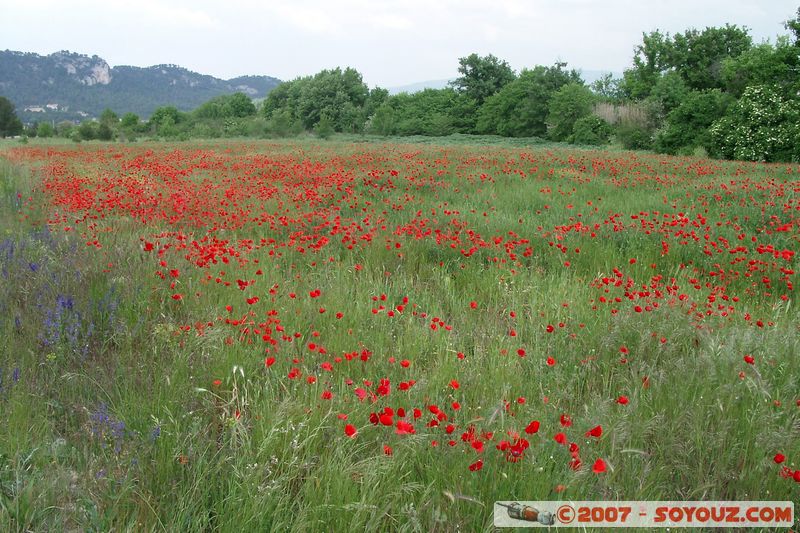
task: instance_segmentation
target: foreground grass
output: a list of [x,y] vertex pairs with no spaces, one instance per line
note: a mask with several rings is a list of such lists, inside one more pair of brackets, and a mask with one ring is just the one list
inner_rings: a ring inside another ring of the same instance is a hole
[[[291,229],[235,225],[215,231],[157,220],[141,223],[117,211],[81,223],[41,185],[51,160],[66,161],[65,175],[94,178],[113,168],[115,146],[81,145],[81,157],[10,154],[0,165],[2,224],[0,310],[0,530],[329,531],[490,531],[492,501],[517,499],[798,500],[800,483],[781,477],[772,456],[781,452],[792,469],[800,468],[800,339],[794,293],[766,262],[753,280],[745,275],[747,262],[730,264],[731,253],[704,252],[708,242],[735,243],[741,233],[781,250],[798,248],[792,233],[772,231],[776,224],[796,221],[797,169],[624,154],[543,148],[324,144],[305,142],[145,145],[121,156],[125,161],[152,149],[156,159],[179,168],[210,150],[224,165],[190,174],[195,183],[235,177],[234,163],[263,153],[296,172],[318,161],[321,173],[352,173],[354,192],[335,214],[377,228],[373,242],[348,248],[335,235],[318,254],[288,246],[272,256],[264,249],[247,252],[246,262],[198,268],[180,252],[157,257],[142,250],[142,243],[165,231],[186,231],[190,241],[208,233],[228,239],[289,238]],[[265,367],[265,342],[224,322],[226,304],[256,324],[273,310],[293,342],[281,341],[274,366]],[[370,423],[370,414],[387,408],[424,411],[411,435]],[[464,232],[457,247],[412,235],[426,226],[451,234],[468,227],[489,243],[467,258]],[[638,220],[660,220],[661,212],[703,223],[678,234],[644,231]],[[510,461],[495,446],[519,435],[531,442],[520,461]],[[383,377],[391,382],[391,393],[359,401],[354,388],[374,391]],[[570,451],[552,437],[561,432],[579,448],[580,467],[570,467]],[[528,238],[512,259],[492,238],[515,239]],[[213,282],[223,269],[229,281],[258,279],[247,291]],[[328,373],[321,363],[363,349],[372,355],[338,363]],[[289,214],[305,212],[307,197],[286,203]],[[617,269],[630,288],[602,284]],[[648,284],[667,294],[676,285],[673,296],[636,295]],[[485,445],[481,454],[467,442],[471,427]],[[448,419],[432,426],[431,404],[440,407]],[[784,183],[789,195],[777,199],[767,183]],[[153,272],[175,268],[181,276],[161,281]],[[397,188],[383,188],[390,169],[398,171]],[[536,435],[523,432],[534,418],[542,423]],[[591,471],[596,458],[606,461],[605,473]],[[453,329],[430,328],[433,315]],[[408,296],[408,310],[387,315]],[[730,185],[746,178],[754,185],[742,190]],[[358,429],[353,439],[344,434],[346,422]],[[327,355],[308,349],[309,342],[326,347]],[[750,262],[763,259],[748,242]],[[602,424],[602,438],[583,436]],[[256,295],[262,300],[249,308],[243,298]],[[300,379],[286,378],[293,367],[303,372]],[[407,392],[397,388],[409,379],[416,382]],[[378,168],[381,179],[366,177]]]

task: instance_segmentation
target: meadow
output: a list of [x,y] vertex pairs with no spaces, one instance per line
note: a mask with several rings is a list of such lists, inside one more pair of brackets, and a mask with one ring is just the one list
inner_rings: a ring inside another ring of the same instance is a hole
[[494,500],[800,500],[800,326],[794,288],[800,233],[800,165],[736,162],[546,145],[448,145],[296,140],[110,144],[2,144],[0,159],[0,530],[15,531],[489,531]]

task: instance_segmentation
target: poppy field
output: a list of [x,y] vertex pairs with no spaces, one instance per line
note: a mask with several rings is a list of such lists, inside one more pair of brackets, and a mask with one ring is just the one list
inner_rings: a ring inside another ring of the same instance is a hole
[[479,146],[297,141],[0,146],[0,530],[491,531],[494,500],[792,500],[800,498],[800,326],[794,285],[800,244],[800,165],[766,164],[548,146]]

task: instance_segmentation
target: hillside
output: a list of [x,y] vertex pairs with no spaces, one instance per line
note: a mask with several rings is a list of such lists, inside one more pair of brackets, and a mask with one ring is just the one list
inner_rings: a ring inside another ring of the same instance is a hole
[[5,50],[0,53],[0,94],[10,99],[16,105],[17,113],[24,122],[48,120],[76,120],[98,116],[107,107],[118,113],[132,112],[146,119],[158,106],[173,105],[182,110],[189,110],[218,95],[243,92],[254,98],[262,98],[281,81],[270,76],[245,76],[224,80],[190,71],[177,65],[158,65],[144,68],[131,66],[110,67],[102,58],[63,51],[44,56],[38,54]]

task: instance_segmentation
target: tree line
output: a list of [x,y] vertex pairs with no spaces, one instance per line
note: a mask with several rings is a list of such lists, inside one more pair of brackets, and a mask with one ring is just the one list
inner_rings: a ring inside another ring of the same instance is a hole
[[[733,25],[688,30],[672,35],[660,31],[646,32],[634,50],[632,65],[618,80],[609,75],[587,86],[578,72],[562,62],[514,71],[507,62],[492,55],[471,54],[458,60],[458,77],[445,88],[390,95],[385,88],[369,88],[355,68],[331,69],[280,84],[258,105],[241,93],[215,97],[188,113],[171,106],[158,108],[145,122],[131,112],[120,117],[107,109],[99,119],[77,125],[44,123],[28,129],[27,135],[63,135],[79,140],[120,138],[130,140],[143,136],[177,139],[251,136],[293,136],[309,131],[324,139],[337,132],[389,136],[473,134],[525,137],[584,145],[603,145],[613,141],[626,148],[654,150],[663,153],[764,161],[800,161],[800,8],[795,18],[784,23],[789,33],[772,42],[755,43],[746,28]],[[0,101],[0,128],[4,106]]]

